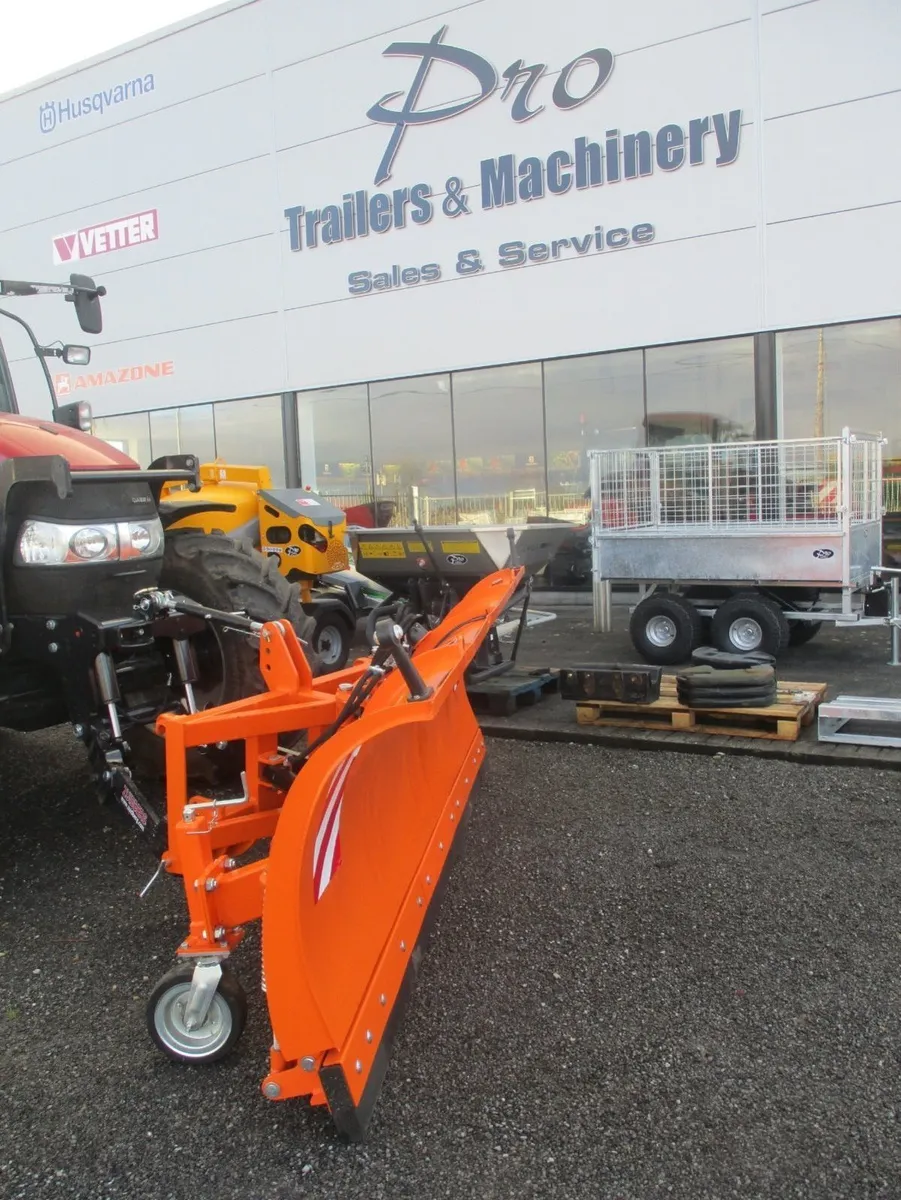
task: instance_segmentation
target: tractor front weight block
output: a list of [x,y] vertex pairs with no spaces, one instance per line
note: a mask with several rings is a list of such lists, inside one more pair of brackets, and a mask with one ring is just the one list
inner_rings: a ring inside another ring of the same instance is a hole
[[[243,1026],[247,1003],[229,964],[214,995],[200,997],[197,964],[220,964],[237,949],[248,921],[261,919],[262,975],[272,1032],[269,1069],[260,1087],[272,1101],[306,1097],[313,1106],[326,1106],[343,1137],[363,1140],[385,1076],[393,1033],[416,980],[420,959],[485,756],[485,744],[466,692],[465,673],[521,582],[522,569],[500,569],[474,586],[439,625],[410,648],[398,627],[382,628],[373,657],[315,680],[295,634],[287,622],[267,622],[260,632],[260,665],[267,693],[190,715],[165,714],[157,724],[166,741],[168,844],[161,858],[166,871],[183,878],[189,926],[176,954],[185,961],[156,985],[148,1007],[148,1027],[157,1046],[178,1062],[214,1061],[230,1050]],[[193,746],[241,739],[246,748],[242,795],[212,799],[188,794],[186,755]]]

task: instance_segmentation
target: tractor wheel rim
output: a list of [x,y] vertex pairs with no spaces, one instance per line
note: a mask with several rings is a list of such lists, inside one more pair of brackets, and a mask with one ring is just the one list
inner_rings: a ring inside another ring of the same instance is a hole
[[656,647],[663,648],[671,646],[676,639],[677,633],[675,622],[671,618],[664,616],[655,616],[650,619],[646,626],[646,635],[650,643]]
[[738,651],[745,652],[752,651],[760,648],[763,638],[763,632],[759,623],[753,618],[747,616],[736,619],[731,625],[729,631],[729,638],[731,643]]
[[342,639],[339,631],[333,627],[326,626],[319,633],[316,645],[317,652],[325,665],[331,665],[337,662],[341,656],[342,646]]
[[161,1040],[166,1046],[184,1058],[206,1058],[215,1053],[226,1043],[231,1033],[232,1018],[227,1004],[218,992],[214,995],[203,1023],[191,1031],[185,1025],[185,1011],[190,991],[190,982],[185,981],[172,987],[162,995],[156,1005],[153,1016],[155,1029]]

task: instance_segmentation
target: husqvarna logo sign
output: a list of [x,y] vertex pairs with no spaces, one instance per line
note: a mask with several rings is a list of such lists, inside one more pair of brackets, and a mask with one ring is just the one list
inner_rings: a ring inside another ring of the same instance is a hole
[[155,90],[155,79],[152,73],[125,80],[80,97],[67,97],[62,99],[45,101],[39,106],[38,116],[40,131],[44,134],[51,134],[62,124],[80,119],[93,114],[102,115],[110,109],[151,93]]

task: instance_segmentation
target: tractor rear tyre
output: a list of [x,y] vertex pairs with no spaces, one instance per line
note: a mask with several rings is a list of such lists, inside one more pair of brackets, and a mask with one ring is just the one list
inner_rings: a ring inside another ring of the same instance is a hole
[[650,663],[661,665],[676,665],[688,662],[694,650],[701,644],[703,636],[702,618],[692,603],[683,596],[667,593],[649,595],[637,605],[630,620],[630,636],[637,651]]
[[[249,542],[232,539],[224,535],[188,529],[168,532],[166,538],[160,587],[181,594],[202,605],[230,612],[243,611],[256,621],[287,619],[303,643],[314,673],[322,671],[311,645],[314,623],[303,611],[298,586],[289,583],[278,571],[276,562],[258,553]],[[241,633],[210,624],[205,631],[191,638],[200,677],[193,690],[199,711],[264,692],[266,687],[259,669],[258,642]],[[191,776],[201,776],[212,782],[232,782],[244,766],[244,741],[230,743],[226,748],[192,752],[188,758]],[[164,744],[152,725],[132,728],[126,733],[136,773],[146,777],[162,778],[165,766]]]

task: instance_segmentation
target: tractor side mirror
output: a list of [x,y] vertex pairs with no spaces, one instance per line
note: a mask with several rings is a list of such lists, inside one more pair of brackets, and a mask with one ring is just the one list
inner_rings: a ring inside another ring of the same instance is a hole
[[63,348],[61,357],[66,364],[70,365],[85,366],[90,363],[91,355],[91,350],[88,346],[70,345],[66,344]]
[[85,291],[77,290],[72,298],[80,327],[84,332],[95,335],[102,332],[102,314],[99,296],[105,295],[106,289],[96,285],[93,279],[87,276],[73,273],[70,277],[70,284],[81,289],[89,289]]
[[68,427],[80,430],[86,433],[91,433],[93,426],[91,405],[85,401],[76,401],[57,407],[55,411],[55,422]]

